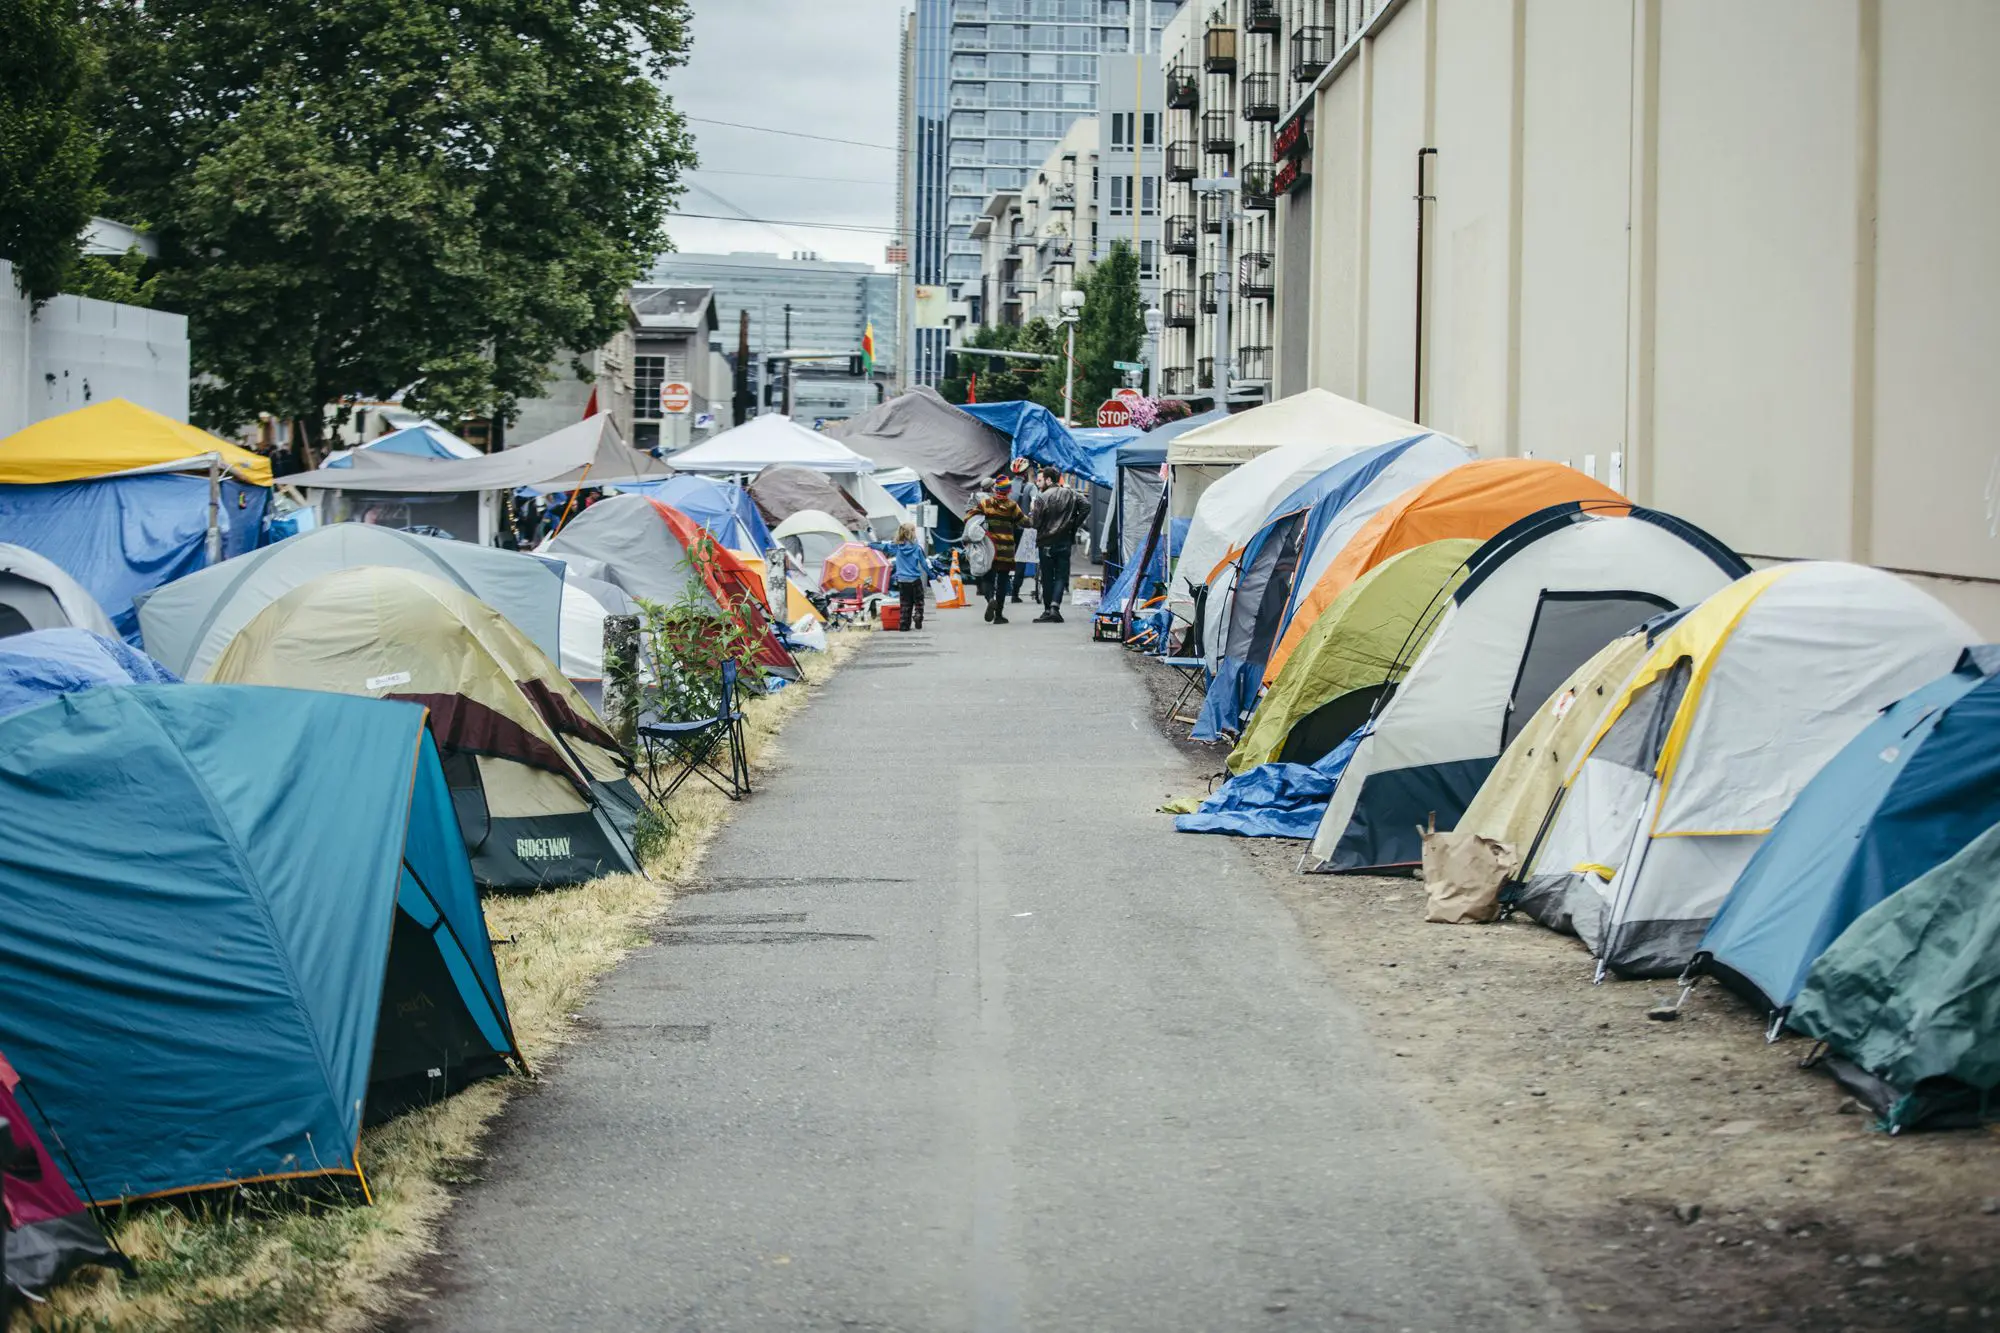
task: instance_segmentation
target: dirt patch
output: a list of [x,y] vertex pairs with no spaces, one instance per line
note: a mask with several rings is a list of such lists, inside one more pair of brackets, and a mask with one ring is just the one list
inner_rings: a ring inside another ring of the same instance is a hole
[[[1825,1075],[1797,1067],[1807,1042],[1765,1043],[1761,1018],[1729,994],[1705,982],[1672,1023],[1648,1020],[1647,1011],[1673,994],[1672,983],[1591,983],[1592,961],[1578,942],[1527,922],[1455,928],[1422,922],[1423,886],[1417,879],[1296,875],[1298,843],[1245,839],[1242,853],[1264,869],[1346,997],[1362,1011],[1405,1091],[1430,1110],[1460,1155],[1509,1210],[1587,1330],[1959,1330],[2000,1328],[2000,1137],[1979,1130],[1888,1136]],[[1163,717],[1178,682],[1138,659],[1164,730],[1190,762],[1189,792],[1223,765],[1222,748],[1195,746]]]

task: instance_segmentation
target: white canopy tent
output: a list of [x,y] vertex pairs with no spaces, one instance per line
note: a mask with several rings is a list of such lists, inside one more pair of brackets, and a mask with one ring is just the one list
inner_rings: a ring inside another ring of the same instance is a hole
[[834,474],[864,475],[876,471],[875,463],[828,436],[803,427],[782,414],[764,414],[667,459],[672,469],[682,472],[753,475],[772,465],[792,465]]

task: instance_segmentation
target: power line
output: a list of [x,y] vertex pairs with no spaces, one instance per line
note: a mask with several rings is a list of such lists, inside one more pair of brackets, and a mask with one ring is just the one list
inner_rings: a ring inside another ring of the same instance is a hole
[[692,122],[729,127],[744,130],[832,143],[836,143],[894,152],[903,151],[897,146],[813,134],[795,131],[702,117],[689,116],[684,118]]
[[754,223],[762,225],[894,235],[899,234],[901,229],[895,227],[773,219],[676,211],[668,215],[679,218]]
[[694,174],[711,175],[723,175],[766,179],[829,183],[848,183],[888,187],[896,184],[892,180],[873,178],[853,178],[812,176],[727,170],[705,167],[699,167]]

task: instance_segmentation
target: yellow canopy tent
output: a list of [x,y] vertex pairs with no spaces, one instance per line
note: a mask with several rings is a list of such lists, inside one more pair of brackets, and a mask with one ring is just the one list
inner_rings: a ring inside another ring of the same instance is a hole
[[81,481],[140,472],[205,470],[212,456],[238,481],[268,487],[273,478],[269,460],[204,431],[118,397],[36,423],[0,440],[0,484],[31,485]]

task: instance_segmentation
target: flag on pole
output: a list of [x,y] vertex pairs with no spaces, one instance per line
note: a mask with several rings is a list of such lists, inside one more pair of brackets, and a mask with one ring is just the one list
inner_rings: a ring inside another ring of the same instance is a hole
[[861,345],[864,374],[873,375],[876,356],[875,343],[872,327],[872,320],[866,324]]

